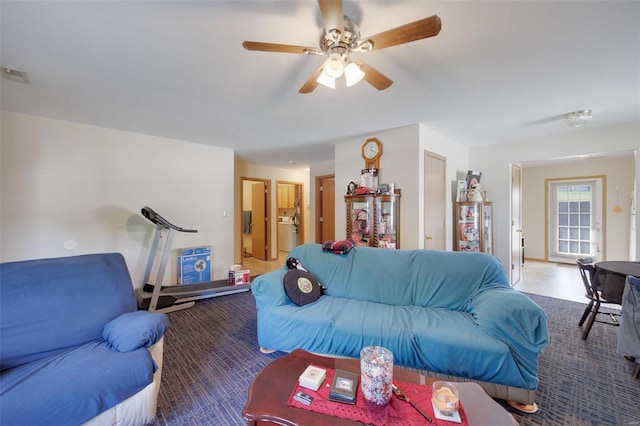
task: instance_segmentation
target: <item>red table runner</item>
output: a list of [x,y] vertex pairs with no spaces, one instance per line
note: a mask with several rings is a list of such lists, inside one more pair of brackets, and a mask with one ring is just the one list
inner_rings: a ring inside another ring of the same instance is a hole
[[[376,406],[365,401],[358,383],[355,405],[341,403],[328,400],[331,384],[335,373],[333,369],[318,367],[326,370],[326,378],[320,388],[316,391],[302,387],[297,383],[292,392],[288,402],[288,406],[294,407],[377,426],[385,425],[390,426],[396,425],[409,426],[424,426],[428,422],[408,402],[399,400],[394,395],[388,405],[381,407]],[[394,381],[396,385],[416,405],[433,419],[433,425],[439,426],[468,425],[467,417],[460,403],[459,413],[462,423],[451,422],[435,418],[431,401],[432,393],[432,387],[413,383]],[[315,398],[309,406],[293,399],[293,395],[299,391],[303,392]]]

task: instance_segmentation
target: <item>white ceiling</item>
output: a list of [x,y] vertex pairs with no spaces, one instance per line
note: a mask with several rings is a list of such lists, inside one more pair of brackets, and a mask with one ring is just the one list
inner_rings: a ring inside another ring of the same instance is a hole
[[350,55],[364,60],[395,81],[389,89],[380,92],[363,81],[350,89],[343,85],[333,90],[320,86],[311,94],[301,95],[297,91],[321,63],[324,57],[246,51],[241,47],[244,39],[316,47],[321,33],[321,15],[316,1],[69,1],[2,1],[0,5],[1,65],[27,72],[29,84],[0,80],[2,109],[53,118],[231,148],[250,162],[285,167],[332,159],[334,142],[419,122],[466,146],[500,143],[574,131],[561,122],[562,114],[581,109],[593,109],[592,127],[640,122],[640,1],[344,1],[344,13],[357,22],[364,37],[437,13],[442,21],[442,31],[435,37],[378,51]]

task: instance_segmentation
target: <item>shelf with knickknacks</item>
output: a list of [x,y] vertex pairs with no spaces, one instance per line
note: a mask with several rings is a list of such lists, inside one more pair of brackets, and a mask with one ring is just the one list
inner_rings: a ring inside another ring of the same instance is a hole
[[395,189],[394,183],[379,183],[378,179],[382,149],[382,144],[376,137],[365,140],[361,148],[361,154],[365,164],[360,174],[360,186],[350,181],[345,197],[346,207],[346,236],[354,241],[357,246],[364,246],[395,249],[399,248],[400,189]]
[[479,252],[493,254],[492,238],[493,224],[492,203],[483,201],[479,202],[471,201],[465,202],[456,202],[456,245],[455,249],[458,251]]
[[480,252],[493,254],[492,238],[493,228],[493,223],[492,203],[487,198],[487,191],[482,189],[480,183],[481,172],[468,171],[466,180],[458,180],[458,192],[455,205],[455,225],[456,237],[455,250],[459,251]]
[[400,208],[400,190],[396,189],[394,194],[365,193],[359,194],[356,187],[355,192],[344,196],[346,204],[346,236],[354,241],[357,246],[365,246],[383,248],[399,248]]

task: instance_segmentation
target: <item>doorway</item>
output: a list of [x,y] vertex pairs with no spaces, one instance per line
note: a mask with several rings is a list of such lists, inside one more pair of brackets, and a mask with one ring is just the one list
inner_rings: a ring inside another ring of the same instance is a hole
[[315,177],[315,198],[316,202],[315,217],[315,242],[321,244],[326,241],[335,240],[335,175],[325,175]]
[[510,202],[511,206],[511,259],[510,282],[513,287],[520,282],[522,274],[522,268],[524,261],[524,244],[522,228],[521,201],[521,189],[522,173],[521,168],[517,165],[511,164],[511,198]]
[[283,252],[287,253],[297,246],[304,243],[304,215],[303,184],[299,182],[281,181],[276,181],[277,229],[277,247],[278,253]]
[[269,260],[270,246],[270,210],[269,195],[271,191],[271,185],[270,180],[255,178],[249,178],[241,177],[242,218],[241,222],[242,248],[243,259],[252,257],[264,261]]
[[447,193],[446,182],[446,158],[430,152],[425,151],[424,156],[424,247],[425,249],[438,250],[446,250],[446,207],[447,201],[446,197]]
[[[611,258],[627,260],[626,243],[629,234],[633,235],[631,202],[635,195],[635,151],[622,151],[608,154],[600,154],[595,158],[566,157],[554,159],[525,161],[516,163],[521,170],[522,191],[520,195],[521,227],[524,239],[523,256],[524,262],[517,290],[557,297],[561,296],[549,286],[554,271],[566,269],[576,289],[581,295],[585,292],[574,260],[585,255],[564,253],[566,260],[557,262],[550,256],[554,249],[550,249],[551,240],[556,240],[554,247],[559,248],[556,237],[550,238],[550,228],[554,228],[562,241],[561,251],[581,251],[580,243],[586,251],[586,246],[594,245],[594,252],[598,252],[598,245],[587,228],[587,221],[591,219],[586,211],[589,203],[581,206],[579,202],[589,200],[578,194],[565,195],[566,201],[575,203],[556,207],[556,216],[562,209],[564,217],[558,218],[555,225],[551,224],[549,216],[549,182],[562,183],[584,179],[588,180],[597,177],[607,177],[602,182],[602,194],[591,201],[601,205],[602,219],[598,238],[601,259],[606,260]],[[517,259],[510,259],[514,264]]]
[[604,236],[605,232],[604,221],[604,189],[606,185],[606,175],[580,178],[560,179],[547,179],[545,183],[548,222],[547,237],[547,244],[548,260],[561,263],[575,263],[576,257],[592,257],[596,262],[604,259]]

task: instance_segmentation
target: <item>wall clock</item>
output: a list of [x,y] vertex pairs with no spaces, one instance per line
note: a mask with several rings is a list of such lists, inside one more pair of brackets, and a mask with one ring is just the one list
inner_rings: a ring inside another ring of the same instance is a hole
[[362,156],[365,162],[365,169],[370,169],[372,168],[379,169],[379,163],[380,157],[382,153],[382,143],[376,138],[371,138],[366,140],[362,146]]

